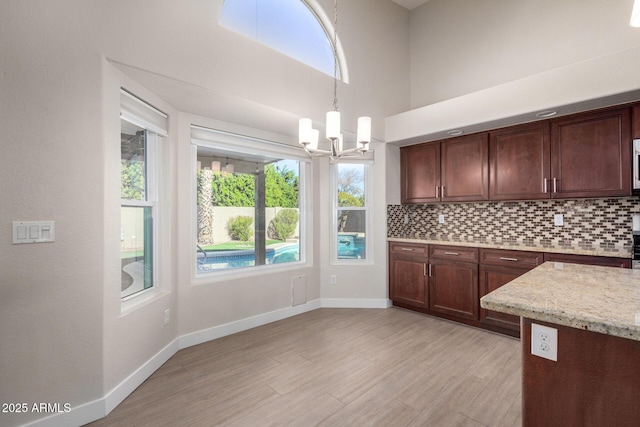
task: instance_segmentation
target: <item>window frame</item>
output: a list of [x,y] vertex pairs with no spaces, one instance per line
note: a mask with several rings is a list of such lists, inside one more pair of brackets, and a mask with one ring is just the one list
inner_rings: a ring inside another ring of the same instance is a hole
[[[139,304],[159,294],[162,289],[162,279],[159,275],[160,268],[159,263],[160,255],[161,203],[160,178],[159,173],[161,150],[164,150],[164,139],[168,137],[168,115],[137,96],[132,92],[121,86],[120,91],[120,119],[144,130],[145,134],[145,200],[120,199],[120,226],[122,230],[122,207],[149,207],[151,212],[151,273],[152,277],[151,286],[123,297],[120,290],[121,312],[126,313]],[[121,280],[117,283],[121,286]]]
[[[317,0],[299,0],[317,20],[318,24],[323,31],[333,52],[334,63],[337,60],[337,65],[338,79],[349,85],[349,72],[345,54],[342,45],[339,34],[336,35],[334,44],[334,35],[333,8],[331,8],[331,12],[328,16]],[[244,32],[233,29],[226,24],[222,22],[222,12],[224,5],[228,0],[224,0],[219,10],[218,19],[218,25],[242,35],[260,44],[278,52],[329,76],[333,76],[334,65],[331,66],[331,72],[327,72],[281,50],[279,46],[275,46]]]
[[[224,280],[262,275],[265,271],[274,272],[296,269],[312,265],[313,253],[310,241],[312,219],[311,210],[311,202],[312,164],[310,156],[300,148],[287,144],[239,134],[192,124],[190,140],[191,144],[191,230],[190,247],[194,248],[191,259],[192,283],[197,284],[209,283]],[[197,243],[198,223],[197,200],[197,164],[198,146],[230,152],[229,157],[233,157],[233,153],[243,154],[252,153],[276,157],[288,160],[294,160],[299,162],[299,185],[298,202],[300,242],[299,246],[300,254],[300,260],[278,264],[270,264],[205,271],[199,271],[197,265]]]
[[[331,225],[331,232],[330,265],[373,265],[373,252],[374,244],[373,237],[374,205],[373,196],[372,179],[373,161],[365,159],[338,159],[330,161],[330,167]],[[338,258],[338,212],[341,210],[361,210],[365,212],[365,258],[357,259],[353,258],[347,259],[342,259]],[[340,164],[362,164],[364,167],[364,181],[365,203],[365,207],[338,207],[338,170]]]

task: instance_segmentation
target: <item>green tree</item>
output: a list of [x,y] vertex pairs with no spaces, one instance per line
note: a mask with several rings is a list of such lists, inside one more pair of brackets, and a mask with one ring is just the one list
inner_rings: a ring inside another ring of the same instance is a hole
[[254,178],[252,175],[244,174],[235,174],[231,175],[216,173],[213,177],[212,183],[213,193],[213,206],[220,206],[251,207],[255,205],[254,194],[255,196]]
[[129,200],[144,200],[145,196],[145,187],[144,162],[127,160],[121,159],[121,198]]
[[364,196],[357,197],[352,194],[342,191],[338,192],[338,207],[364,207]]
[[265,167],[265,203],[267,207],[277,207],[294,208],[298,207],[299,178],[294,172],[287,169],[286,167],[279,171],[272,163]]

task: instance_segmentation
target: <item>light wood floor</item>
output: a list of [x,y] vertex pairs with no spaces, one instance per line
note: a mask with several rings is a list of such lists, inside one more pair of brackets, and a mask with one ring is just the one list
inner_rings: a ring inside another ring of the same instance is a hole
[[90,426],[395,426],[521,426],[521,352],[518,340],[397,308],[386,309],[321,309],[179,351],[111,413]]

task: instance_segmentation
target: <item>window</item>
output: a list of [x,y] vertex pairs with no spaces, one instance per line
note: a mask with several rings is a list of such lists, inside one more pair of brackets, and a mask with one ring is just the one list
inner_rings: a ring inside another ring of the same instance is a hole
[[162,132],[166,125],[167,116],[122,89],[121,94],[121,153],[120,160],[121,214],[120,242],[121,274],[121,298],[125,300],[154,287],[155,281],[155,262],[156,228],[157,184],[156,157],[158,141],[162,138],[150,129],[155,128]]
[[[297,157],[299,150],[266,141],[263,143],[237,135],[233,135],[202,128],[192,128],[192,141],[194,145],[196,167],[195,196],[197,223],[195,230],[196,273],[201,274],[262,266],[282,265],[304,261],[305,211],[305,187],[307,168],[306,159]],[[266,149],[260,145],[266,145],[273,150]]]
[[366,261],[371,251],[371,228],[372,222],[370,209],[371,201],[368,179],[370,165],[365,163],[350,163],[332,163],[332,179],[334,215],[332,221],[335,233],[332,237],[332,258],[334,263],[357,263]]
[[328,32],[321,22],[318,15],[305,1],[299,0],[224,0],[220,16],[220,24],[229,29],[233,30],[325,73],[332,76],[334,72],[333,27]]

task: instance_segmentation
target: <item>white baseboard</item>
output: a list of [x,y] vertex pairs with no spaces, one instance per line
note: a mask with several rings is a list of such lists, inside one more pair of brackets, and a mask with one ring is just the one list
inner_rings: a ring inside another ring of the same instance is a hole
[[179,348],[182,349],[236,333],[280,320],[297,315],[320,308],[321,306],[320,300],[313,300],[294,307],[289,307],[243,319],[203,330],[180,336],[178,339],[179,343]]
[[392,301],[389,299],[351,299],[343,298],[345,299],[335,298],[323,298],[321,301],[321,306],[329,308],[380,308],[384,309],[392,307]]
[[218,326],[180,336],[176,338],[109,392],[103,398],[72,408],[70,412],[60,413],[27,424],[23,426],[36,427],[79,426],[102,418],[107,415],[170,358],[179,350],[273,322],[297,315],[323,307],[332,308],[391,308],[391,299],[325,299],[311,300],[301,305],[281,309]]

